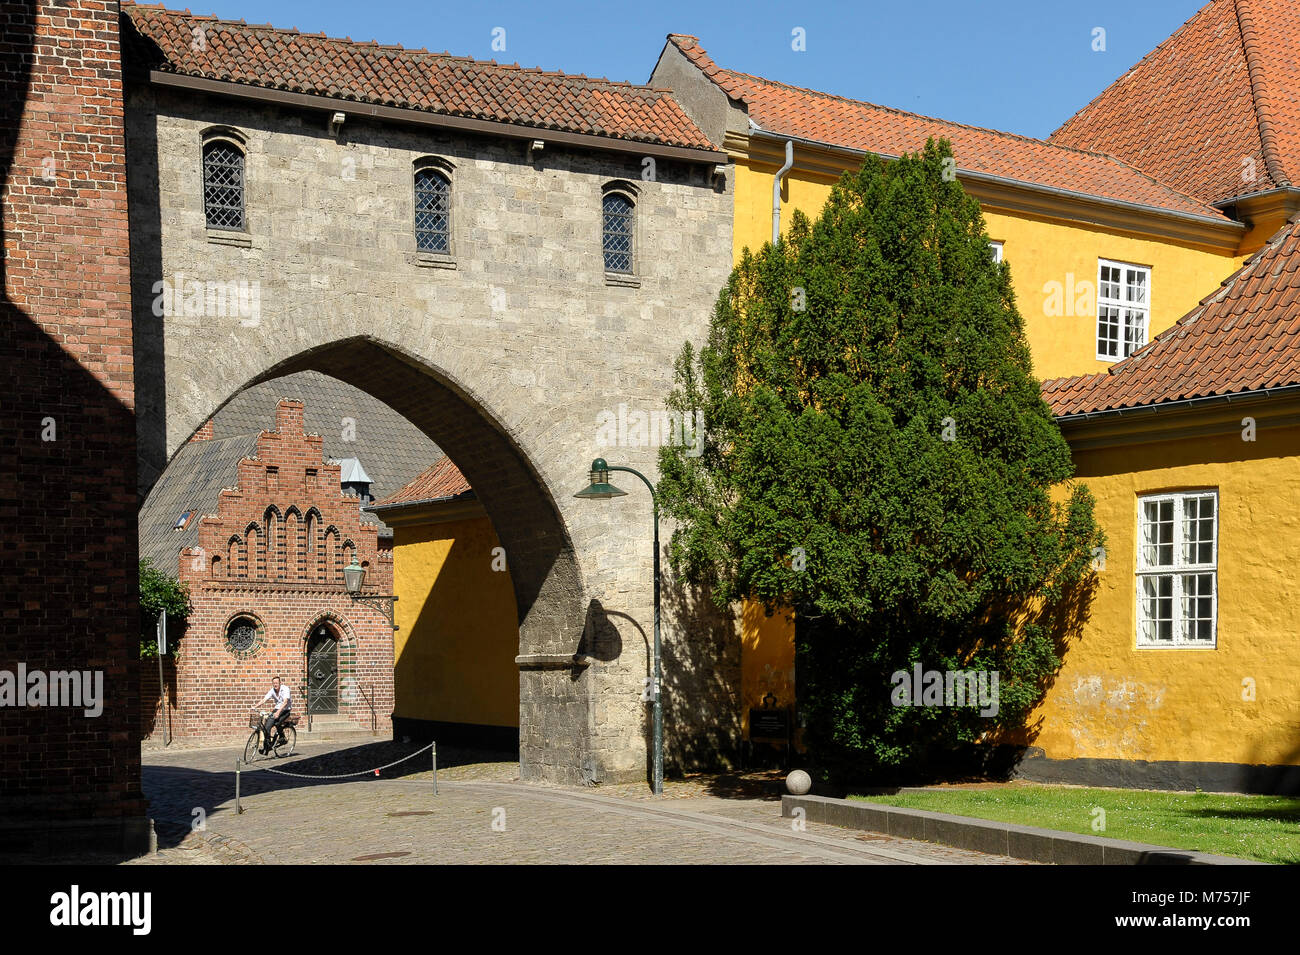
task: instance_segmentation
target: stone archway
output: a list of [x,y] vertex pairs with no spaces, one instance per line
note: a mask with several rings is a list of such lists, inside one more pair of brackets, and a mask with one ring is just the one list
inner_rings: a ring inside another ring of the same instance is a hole
[[[507,556],[518,611],[520,686],[520,764],[523,777],[573,783],[590,776],[603,759],[592,750],[593,690],[587,666],[573,663],[582,648],[589,617],[587,597],[569,523],[549,480],[521,445],[532,436],[514,436],[501,420],[446,373],[392,346],[363,336],[315,348],[266,368],[217,401],[182,412],[198,426],[245,388],[297,372],[314,370],[345,382],[388,405],[435,441],[467,477],[491,519]],[[552,465],[557,476],[583,476],[581,466]],[[624,744],[640,742],[634,726]]]

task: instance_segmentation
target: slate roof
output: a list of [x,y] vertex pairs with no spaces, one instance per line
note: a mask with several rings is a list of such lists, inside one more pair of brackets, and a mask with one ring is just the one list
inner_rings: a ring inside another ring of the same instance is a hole
[[1229,221],[1220,211],[1115,157],[1020,135],[957,123],[793,86],[718,66],[692,35],[670,34],[668,38],[701,72],[733,99],[746,106],[750,120],[766,132],[891,156],[920,150],[929,137],[950,139],[959,170],[990,175],[1085,196],[1099,197],[1212,220]]
[[1100,150],[1119,156],[1166,182],[1205,201],[1214,202],[1300,182],[1300,5],[1294,0],[1212,0],[1168,38],[1052,134],[1051,142]]
[[475,494],[466,480],[450,459],[444,456],[420,474],[395,494],[372,505],[372,509],[379,509],[407,504],[470,499]]
[[120,8],[142,37],[157,47],[150,68],[191,76],[453,116],[657,144],[714,150],[711,144],[667,91],[578,75],[530,69],[392,45],[355,41],[200,15],[123,1]]
[[[324,456],[335,461],[355,457],[372,478],[371,493],[376,500],[400,490],[432,462],[444,457],[437,445],[415,426],[380,401],[346,383],[315,372],[300,372],[257,385],[237,395],[213,417],[213,439],[190,442],[179,450],[155,484],[141,508],[138,520],[141,557],[149,557],[158,568],[175,575],[179,550],[198,543],[198,515],[216,512],[218,492],[237,483],[237,464],[242,458],[256,454],[258,437],[262,431],[275,428],[277,404],[283,396],[304,401],[304,431],[321,435]],[[372,514],[362,510],[361,519],[377,523],[380,536],[391,536],[391,530]],[[176,520],[188,509],[196,512],[183,530],[173,530]],[[351,429],[345,434],[344,418],[355,422],[354,439]]]
[[[199,518],[206,513],[215,513],[219,490],[236,484],[238,463],[243,459],[257,453],[257,434],[243,434],[222,439],[193,442],[182,448],[159,477],[141,508],[138,519],[140,557],[151,559],[154,568],[175,577],[178,567],[178,557],[182,548],[198,545]],[[184,529],[174,530],[175,521],[187,511],[193,512]]]
[[1058,416],[1142,406],[1300,384],[1300,219],[1297,215],[1217,290],[1155,340],[1103,373],[1044,381],[1042,395]]

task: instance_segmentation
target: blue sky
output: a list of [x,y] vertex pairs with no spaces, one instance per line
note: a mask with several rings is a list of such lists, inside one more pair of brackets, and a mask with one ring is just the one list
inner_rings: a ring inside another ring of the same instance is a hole
[[[193,12],[386,43],[645,83],[669,32],[695,33],[719,65],[802,86],[972,124],[1044,137],[1202,7],[1203,0],[864,0],[854,3],[819,3],[645,0],[629,3],[538,0],[531,2],[415,2],[404,0],[184,0]],[[803,29],[807,49],[792,50],[793,30]],[[503,28],[505,51],[492,49],[495,28]],[[1095,28],[1104,29],[1105,51],[1093,50]]]

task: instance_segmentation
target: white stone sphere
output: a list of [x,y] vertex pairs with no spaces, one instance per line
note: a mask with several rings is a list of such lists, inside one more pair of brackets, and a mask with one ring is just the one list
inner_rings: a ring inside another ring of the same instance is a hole
[[786,787],[790,794],[801,796],[807,794],[811,790],[812,782],[810,775],[806,772],[802,770],[794,770],[787,775],[786,780]]

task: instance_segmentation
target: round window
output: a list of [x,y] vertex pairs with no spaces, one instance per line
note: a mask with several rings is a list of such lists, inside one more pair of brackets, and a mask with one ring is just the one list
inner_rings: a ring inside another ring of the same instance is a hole
[[260,627],[255,620],[248,617],[236,617],[227,625],[226,638],[227,649],[237,655],[250,655],[256,651],[260,644]]

